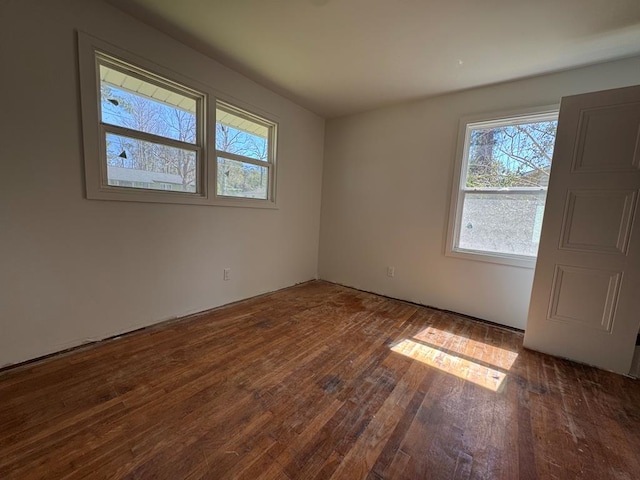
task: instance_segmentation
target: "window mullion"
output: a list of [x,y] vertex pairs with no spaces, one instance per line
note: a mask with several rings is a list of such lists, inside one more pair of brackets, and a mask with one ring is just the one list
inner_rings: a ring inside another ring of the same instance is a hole
[[534,188],[500,189],[481,189],[465,188],[461,190],[466,193],[483,194],[524,194],[531,195],[540,194],[544,195],[547,191],[547,188]]
[[101,126],[104,132],[124,136],[129,138],[142,140],[153,143],[196,152],[198,156],[202,149],[200,145],[190,143],[136,130],[113,125],[107,123],[101,122]]
[[262,167],[267,167],[271,165],[271,163],[266,161],[258,160],[254,159],[250,157],[246,157],[242,155],[235,154],[218,150],[216,150],[216,155],[219,157],[226,158],[228,159],[251,164]]

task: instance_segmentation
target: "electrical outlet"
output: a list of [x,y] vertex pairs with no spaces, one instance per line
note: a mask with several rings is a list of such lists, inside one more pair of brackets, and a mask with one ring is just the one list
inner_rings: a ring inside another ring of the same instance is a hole
[[395,267],[391,266],[388,266],[387,269],[387,276],[390,277],[394,277],[395,273]]
[[227,281],[230,280],[231,273],[231,269],[229,268],[224,268],[223,273],[223,280]]

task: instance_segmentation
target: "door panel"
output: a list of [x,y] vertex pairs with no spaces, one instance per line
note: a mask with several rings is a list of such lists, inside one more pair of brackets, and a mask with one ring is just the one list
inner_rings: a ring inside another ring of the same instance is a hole
[[561,249],[590,251],[603,253],[626,254],[629,242],[636,198],[636,192],[632,190],[568,190],[564,221]]
[[637,216],[640,187],[640,86],[562,98],[553,162],[524,343],[526,347],[622,373],[629,373],[640,321],[640,221]]
[[577,145],[574,172],[594,172],[633,171],[640,168],[640,153],[637,148],[639,132],[637,126],[640,121],[640,105],[633,103],[630,104],[591,108],[586,108],[580,112],[579,129],[579,140]]
[[614,307],[617,303],[619,288],[622,272],[618,272],[561,265],[556,265],[552,286],[550,307],[548,315],[548,319],[571,322],[580,327],[588,327],[608,332],[612,331]]

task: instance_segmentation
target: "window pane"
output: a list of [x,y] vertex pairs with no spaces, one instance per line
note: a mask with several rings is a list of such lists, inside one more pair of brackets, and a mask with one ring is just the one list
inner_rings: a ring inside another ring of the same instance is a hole
[[108,184],[115,186],[127,186],[146,189],[179,191],[196,193],[196,152],[108,133],[106,134],[107,172]]
[[269,169],[265,167],[224,158],[218,156],[217,185],[217,191],[219,195],[235,197],[266,199],[268,198],[267,192]]
[[105,123],[194,144],[196,143],[196,100],[192,98],[158,86],[104,65],[100,65],[101,120]]
[[269,160],[268,156],[269,148],[268,142],[269,136],[269,127],[257,122],[249,120],[243,117],[219,108],[216,111],[217,120],[216,127],[216,149],[220,151],[240,155],[265,162]]
[[495,194],[469,193],[465,194],[460,228],[459,247],[465,249],[519,255],[536,256],[538,248],[546,195],[546,191],[539,194]]
[[466,183],[467,188],[547,187],[555,139],[557,121],[544,121],[482,129],[471,129],[469,138],[468,163]]

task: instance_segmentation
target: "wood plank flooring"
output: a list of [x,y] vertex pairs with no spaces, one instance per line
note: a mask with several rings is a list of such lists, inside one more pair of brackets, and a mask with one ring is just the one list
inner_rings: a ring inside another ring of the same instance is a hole
[[312,282],[222,308],[203,316],[154,327],[87,348],[0,373],[0,479],[213,479],[232,478],[259,479],[640,479],[640,385],[637,381],[522,349],[522,335],[462,317],[364,293],[325,282]]

